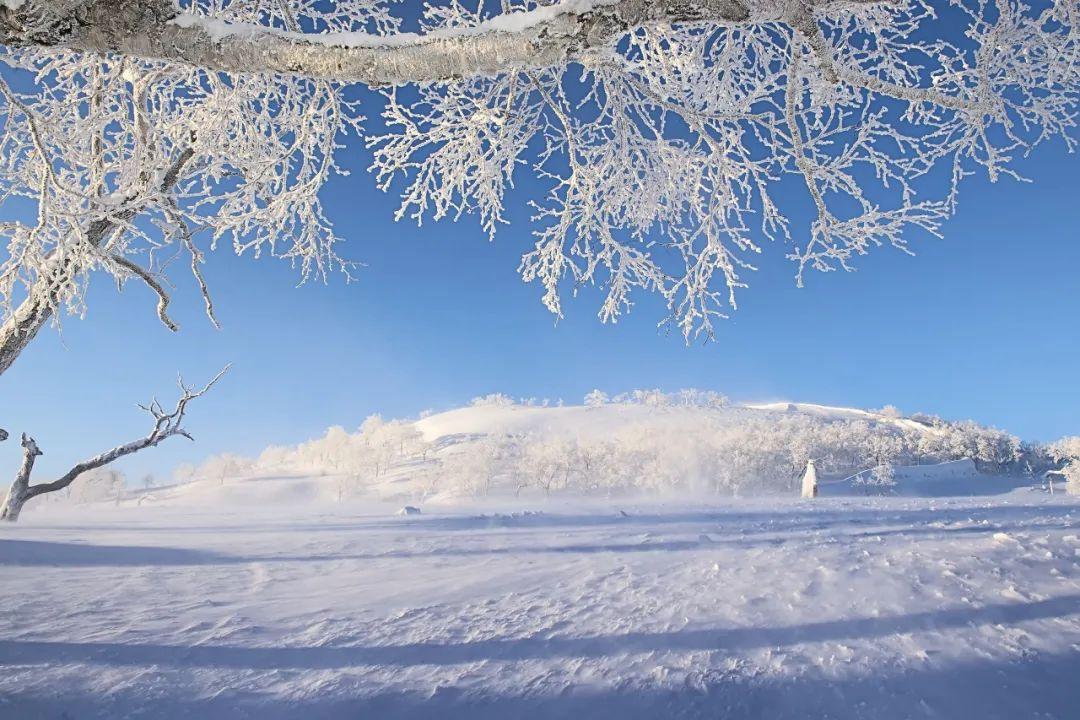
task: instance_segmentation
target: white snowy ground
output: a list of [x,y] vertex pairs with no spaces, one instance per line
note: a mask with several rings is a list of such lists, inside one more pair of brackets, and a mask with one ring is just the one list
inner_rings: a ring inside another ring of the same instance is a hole
[[1076,718],[1080,716],[1080,509],[1076,498],[1018,491],[996,497],[716,501],[705,504],[547,504],[541,514],[497,514],[488,506],[396,518],[386,506],[278,509],[87,508],[27,514],[19,524],[0,528],[0,715],[5,719],[174,718],[591,718],[979,718]]

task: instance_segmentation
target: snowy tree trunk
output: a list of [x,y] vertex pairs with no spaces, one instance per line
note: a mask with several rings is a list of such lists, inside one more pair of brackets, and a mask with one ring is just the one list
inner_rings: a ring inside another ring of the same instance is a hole
[[816,498],[818,494],[818,485],[815,462],[812,459],[807,462],[806,470],[802,479],[802,483],[801,498]]
[[23,456],[22,464],[0,510],[0,520],[12,522],[17,520],[26,501],[31,498],[29,483],[34,463],[37,457],[42,454],[33,439],[23,434],[22,438]]
[[6,371],[52,316],[53,303],[48,302],[48,292],[36,292],[37,288],[24,300],[0,328],[0,374]]

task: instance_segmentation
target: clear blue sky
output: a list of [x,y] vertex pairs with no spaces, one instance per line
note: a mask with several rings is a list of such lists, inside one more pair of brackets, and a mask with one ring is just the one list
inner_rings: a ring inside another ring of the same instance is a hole
[[[863,260],[855,274],[811,275],[806,289],[796,289],[784,246],[771,246],[732,320],[719,324],[716,343],[686,347],[680,337],[657,334],[662,307],[642,296],[632,316],[611,327],[598,324],[595,292],[568,303],[560,324],[539,304],[539,288],[523,284],[515,271],[519,256],[532,242],[522,195],[515,196],[513,222],[490,244],[472,219],[416,226],[391,220],[396,198],[377,192],[365,171],[368,155],[356,141],[347,161],[358,171],[328,187],[325,204],[347,242],[343,253],[368,264],[354,285],[337,278],[296,288],[297,274],[283,262],[234,257],[224,248],[213,256],[206,272],[225,328],[216,332],[207,323],[190,279],[179,274],[173,314],[183,328],[174,336],[157,322],[148,290],[132,283],[120,295],[106,277],[93,278],[86,318],[65,317],[61,334],[47,329],[0,380],[4,428],[32,433],[45,451],[41,477],[149,429],[146,417],[134,404],[155,395],[171,401],[175,372],[201,382],[230,360],[235,369],[212,394],[192,406],[189,425],[197,443],[177,438],[120,464],[133,480],[150,471],[166,476],[175,464],[226,450],[253,455],[269,443],[295,443],[319,434],[332,423],[354,429],[366,415],[411,416],[427,408],[446,409],[492,391],[578,402],[594,386],[613,392],[642,387],[717,389],[738,400],[784,399],[867,407],[893,403],[905,411],[925,411],[997,425],[1032,440],[1080,433],[1080,200],[1080,159],[1055,142],[1018,165],[1035,183],[970,179],[963,188],[960,215],[945,226],[946,240],[920,239],[913,259],[886,248]],[[0,466],[14,470],[18,445],[11,440],[0,446]]]

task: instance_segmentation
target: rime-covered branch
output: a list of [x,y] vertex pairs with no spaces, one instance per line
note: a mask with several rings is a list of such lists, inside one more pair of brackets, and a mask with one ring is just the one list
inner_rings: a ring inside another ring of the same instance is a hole
[[[0,4],[1,59],[35,81],[34,92],[15,93],[5,86],[0,129],[0,200],[30,201],[38,209],[36,223],[0,223],[9,253],[0,265],[0,373],[61,306],[81,313],[86,281],[95,270],[123,276],[131,273],[112,258],[151,257],[152,268],[168,267],[178,253],[190,258],[191,275],[213,322],[212,300],[200,267],[210,250],[225,242],[237,253],[275,255],[298,265],[303,278],[353,267],[337,254],[339,238],[319,199],[329,178],[345,172],[338,166],[347,133],[364,130],[356,103],[345,99],[349,82],[376,86],[383,93],[382,122],[365,135],[376,185],[399,198],[396,217],[420,222],[476,215],[481,231],[492,239],[506,222],[510,194],[538,187],[517,181],[524,172],[539,180],[539,191],[525,199],[533,206],[534,244],[523,253],[519,272],[541,286],[541,300],[557,316],[565,295],[594,284],[603,290],[599,318],[614,322],[633,307],[639,293],[655,293],[667,304],[665,324],[689,339],[713,336],[713,323],[734,309],[760,254],[774,241],[788,243],[799,284],[813,271],[854,270],[858,259],[881,245],[912,253],[913,240],[941,233],[972,173],[1017,178],[1013,159],[1054,137],[1070,149],[1080,100],[1080,13],[1075,0],[437,0],[425,5],[420,18],[395,17],[396,6],[383,0],[25,0]],[[192,156],[167,184],[156,168],[167,167],[184,147]]]
[[143,281],[158,297],[157,314],[160,321],[171,331],[176,332],[179,328],[176,324],[167,314],[167,309],[171,299],[165,290],[149,271],[130,260],[120,255],[111,255],[112,261]]
[[34,462],[42,453],[33,439],[22,434],[23,461],[12,486],[0,510],[0,520],[16,521],[25,502],[37,496],[64,489],[86,472],[102,467],[126,456],[157,445],[169,437],[178,436],[194,439],[183,426],[184,417],[189,403],[203,395],[219,381],[230,367],[226,366],[211,380],[201,388],[194,388],[185,384],[182,378],[177,380],[181,394],[173,410],[165,410],[156,399],[147,405],[141,405],[153,418],[153,426],[147,435],[103,452],[75,465],[59,478],[51,482],[31,485],[30,481]]
[[213,70],[235,73],[255,71],[302,75],[306,77],[374,85],[440,81],[529,69],[545,69],[581,59],[586,53],[607,46],[634,28],[658,24],[701,23],[730,26],[789,19],[795,9],[841,9],[863,4],[887,3],[893,0],[765,0],[681,0],[659,3],[648,0],[565,0],[507,12],[471,26],[437,28],[429,32],[375,34],[358,30],[318,34],[180,10],[169,0],[24,0],[0,7],[0,42],[14,47],[34,46],[126,55],[142,59],[182,62]]

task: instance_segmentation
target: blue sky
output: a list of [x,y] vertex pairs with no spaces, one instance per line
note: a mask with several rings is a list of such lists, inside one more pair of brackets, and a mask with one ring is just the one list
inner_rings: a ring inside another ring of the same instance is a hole
[[[343,254],[368,264],[352,285],[337,277],[297,288],[298,274],[282,262],[233,257],[225,248],[213,256],[206,272],[224,327],[216,332],[206,321],[190,279],[179,275],[173,315],[182,331],[174,336],[157,322],[148,290],[133,283],[120,294],[104,276],[93,279],[86,318],[65,317],[61,333],[47,329],[0,380],[4,428],[32,433],[46,452],[40,467],[44,475],[148,430],[147,418],[134,405],[154,395],[171,401],[177,370],[193,381],[205,380],[230,360],[235,368],[212,394],[192,406],[189,425],[197,443],[177,438],[120,464],[135,479],[150,471],[165,477],[175,464],[228,450],[252,455],[268,444],[302,442],[335,423],[353,429],[371,412],[395,417],[461,405],[476,395],[495,392],[576,401],[595,386],[613,393],[637,387],[716,389],[738,400],[783,399],[867,407],[893,403],[906,412],[922,411],[998,425],[1031,440],[1080,433],[1080,273],[1080,211],[1076,191],[1080,160],[1055,142],[1018,164],[1034,184],[973,178],[964,185],[959,216],[945,226],[946,240],[919,239],[914,259],[885,248],[860,262],[858,273],[811,275],[805,288],[797,289],[781,243],[770,247],[732,319],[718,325],[716,343],[686,346],[679,336],[657,334],[663,310],[652,298],[641,297],[633,314],[612,327],[597,322],[598,294],[589,291],[567,305],[560,324],[539,303],[540,288],[523,284],[515,271],[521,253],[532,243],[523,195],[516,195],[512,223],[490,244],[472,219],[417,226],[391,220],[396,198],[377,191],[365,171],[368,155],[354,142],[346,163],[358,171],[327,188],[325,205],[347,242]],[[15,468],[18,446],[11,440],[0,446],[2,467]]]

